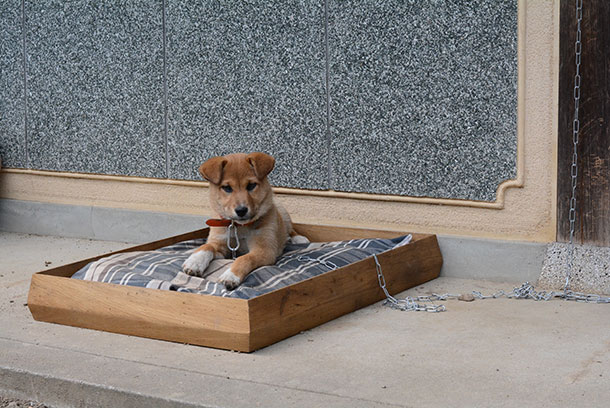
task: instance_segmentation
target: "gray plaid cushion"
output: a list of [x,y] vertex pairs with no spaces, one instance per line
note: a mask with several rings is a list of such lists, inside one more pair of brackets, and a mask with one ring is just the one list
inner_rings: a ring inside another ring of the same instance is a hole
[[182,264],[195,249],[206,242],[202,239],[190,240],[152,251],[122,253],[103,258],[90,263],[74,274],[72,278],[92,281],[159,289],[246,299],[255,297],[321,274],[363,259],[409,243],[411,239],[411,234],[393,239],[363,239],[323,243],[299,244],[288,244],[274,265],[266,266],[254,270],[235,290],[229,291],[221,284],[215,282],[215,278],[231,264],[231,260],[217,260],[212,262],[204,278],[191,276],[182,272]]

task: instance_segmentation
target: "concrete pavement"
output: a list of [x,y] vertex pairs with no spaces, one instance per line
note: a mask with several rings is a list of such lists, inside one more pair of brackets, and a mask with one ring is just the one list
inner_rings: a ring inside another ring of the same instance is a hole
[[[28,235],[0,232],[0,395],[34,399],[56,407],[255,407],[331,407],[543,406],[605,406],[610,396],[610,306],[559,301],[541,302],[507,299],[445,302],[448,312],[434,314],[392,311],[378,303],[253,353],[244,354],[88,330],[33,321],[26,304],[31,273],[54,266],[130,245],[120,243]],[[457,293],[478,290],[488,293],[501,289],[510,290],[521,282],[504,283],[443,277],[402,294]]]

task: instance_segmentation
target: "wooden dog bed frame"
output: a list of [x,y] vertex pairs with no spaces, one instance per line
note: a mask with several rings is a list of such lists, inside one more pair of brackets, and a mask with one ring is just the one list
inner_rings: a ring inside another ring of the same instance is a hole
[[[35,320],[137,336],[246,352],[251,352],[381,300],[385,297],[379,286],[374,261],[371,257],[306,280],[248,300],[134,287],[71,279],[73,274],[90,262],[109,255],[106,254],[33,274],[28,300],[30,310]],[[390,293],[395,294],[438,277],[442,263],[442,258],[435,235],[414,234],[410,244],[377,255]],[[407,233],[375,230],[296,224],[294,229],[314,242],[320,242],[367,238],[394,238]],[[208,237],[209,228],[192,232],[122,250],[113,253],[153,250],[185,240]]]

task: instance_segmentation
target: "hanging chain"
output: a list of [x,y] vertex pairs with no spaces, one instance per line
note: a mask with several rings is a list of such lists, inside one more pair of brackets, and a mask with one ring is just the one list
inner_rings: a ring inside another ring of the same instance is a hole
[[[379,284],[383,291],[386,297],[384,304],[389,306],[392,308],[407,311],[441,312],[446,310],[445,305],[436,305],[433,303],[435,300],[444,300],[449,297],[457,297],[460,295],[449,295],[448,293],[444,299],[437,295],[412,297],[409,296],[404,299],[397,299],[390,295],[386,287],[386,283],[384,275],[383,275],[381,266],[376,255],[374,253],[373,255],[376,267],[377,275]],[[427,305],[420,304],[416,302],[425,302],[431,302]]]
[[575,44],[575,66],[574,89],[573,93],[574,103],[573,132],[572,131],[573,141],[573,150],[571,170],[571,193],[569,213],[569,236],[567,270],[564,288],[564,292],[568,292],[573,267],[574,253],[574,238],[576,214],[576,196],[578,169],[578,149],[580,125],[579,116],[580,91],[581,87],[581,78],[580,71],[582,48],[582,33],[581,29],[583,0],[576,0],[576,16],[577,24]]
[[[227,235],[227,247],[231,250],[232,254],[232,259],[236,259],[236,253],[240,246],[240,244],[238,236],[237,227],[235,226],[235,222],[232,220],[230,225],[228,226]],[[236,243],[235,247],[231,247],[231,236],[233,233]]]

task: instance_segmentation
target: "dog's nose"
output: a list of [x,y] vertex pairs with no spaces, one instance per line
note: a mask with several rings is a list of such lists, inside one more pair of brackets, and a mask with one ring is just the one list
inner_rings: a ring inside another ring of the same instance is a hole
[[235,209],[235,213],[236,213],[238,217],[242,217],[245,216],[248,212],[248,208],[244,206],[242,206]]

